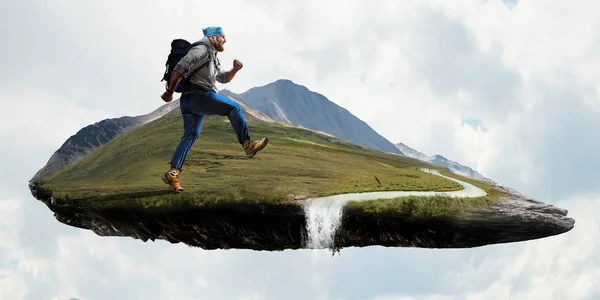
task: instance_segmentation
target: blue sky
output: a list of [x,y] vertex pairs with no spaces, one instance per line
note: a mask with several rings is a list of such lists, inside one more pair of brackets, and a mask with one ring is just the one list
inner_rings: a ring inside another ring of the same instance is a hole
[[[600,298],[600,178],[599,174],[600,128],[600,60],[599,1],[583,1],[578,6],[555,0],[533,2],[521,1],[509,10],[504,1],[461,0],[457,1],[350,1],[340,2],[231,0],[201,4],[191,1],[173,1],[148,4],[144,1],[26,1],[7,2],[0,29],[5,46],[0,48],[2,67],[0,90],[4,106],[0,113],[0,157],[4,171],[0,175],[0,299],[198,299],[201,295],[207,299],[591,299]],[[146,243],[128,238],[106,238],[58,223],[47,208],[31,196],[26,184],[68,137],[82,127],[105,118],[148,113],[164,103],[159,97],[165,86],[159,81],[172,38],[199,39],[203,26],[222,25],[229,39],[220,61],[227,67],[235,57],[244,62],[244,68],[226,88],[237,93],[284,77],[320,93],[356,115],[393,143],[402,142],[424,153],[437,153],[478,170],[482,174],[539,200],[567,209],[577,223],[569,234],[534,241],[469,249],[439,250],[374,247],[342,250],[340,257],[325,251],[258,252],[237,250],[209,251],[159,241]],[[470,125],[484,123],[485,130]]]
[[463,117],[462,120],[462,125],[467,124],[465,125],[469,125],[475,128],[478,128],[484,131],[486,130],[486,128],[481,119],[472,117]]
[[507,7],[508,7],[512,9],[513,8],[518,4],[518,0],[503,0],[501,1],[507,5]]

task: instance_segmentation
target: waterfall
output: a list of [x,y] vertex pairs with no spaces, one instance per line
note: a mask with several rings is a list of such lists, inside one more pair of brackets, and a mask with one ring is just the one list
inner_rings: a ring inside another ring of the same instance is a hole
[[305,204],[304,208],[306,217],[307,234],[308,234],[305,247],[312,249],[324,249],[333,247],[335,235],[341,224],[344,204],[348,201],[340,197],[339,199],[323,198],[319,198],[308,200]]
[[463,186],[462,190],[447,192],[423,191],[384,191],[340,194],[331,196],[314,198],[310,199],[304,201],[304,210],[306,218],[306,224],[307,236],[304,247],[312,249],[330,249],[335,248],[334,241],[337,231],[341,225],[343,214],[343,207],[349,201],[365,201],[381,199],[389,199],[413,195],[418,196],[427,196],[444,195],[452,197],[482,197],[487,195],[486,191],[468,183],[441,174],[436,170],[422,169],[422,171],[434,174],[448,179],[457,182]]

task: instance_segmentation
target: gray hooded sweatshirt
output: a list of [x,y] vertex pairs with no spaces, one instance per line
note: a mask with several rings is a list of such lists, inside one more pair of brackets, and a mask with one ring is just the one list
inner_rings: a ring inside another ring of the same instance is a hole
[[[203,45],[198,45],[189,50],[189,51],[178,63],[174,68],[175,71],[181,74],[193,84],[198,85],[209,91],[218,92],[215,82],[223,83],[227,83],[226,78],[228,72],[221,70],[219,60],[216,55],[212,53],[213,49],[207,37],[205,37],[200,40],[208,45],[208,49]],[[190,77],[191,73],[207,61],[211,61],[207,65],[203,67]]]

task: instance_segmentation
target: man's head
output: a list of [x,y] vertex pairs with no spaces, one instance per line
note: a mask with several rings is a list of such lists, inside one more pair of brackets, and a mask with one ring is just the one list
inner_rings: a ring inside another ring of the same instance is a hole
[[209,40],[214,49],[215,49],[219,52],[223,52],[224,50],[224,44],[226,43],[226,39],[222,29],[221,27],[215,27],[217,26],[213,27],[208,27],[203,29],[204,36],[208,37]]

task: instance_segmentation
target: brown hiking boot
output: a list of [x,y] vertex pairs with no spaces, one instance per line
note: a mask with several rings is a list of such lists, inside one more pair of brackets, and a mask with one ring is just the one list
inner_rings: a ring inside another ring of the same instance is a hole
[[177,192],[180,192],[184,189],[180,186],[179,181],[179,177],[180,171],[176,170],[177,169],[172,169],[161,176],[161,179],[167,184],[174,190]]
[[269,141],[268,137],[264,137],[264,138],[258,141],[253,141],[249,138],[244,142],[243,147],[246,153],[248,158],[252,158],[256,153],[266,147]]

